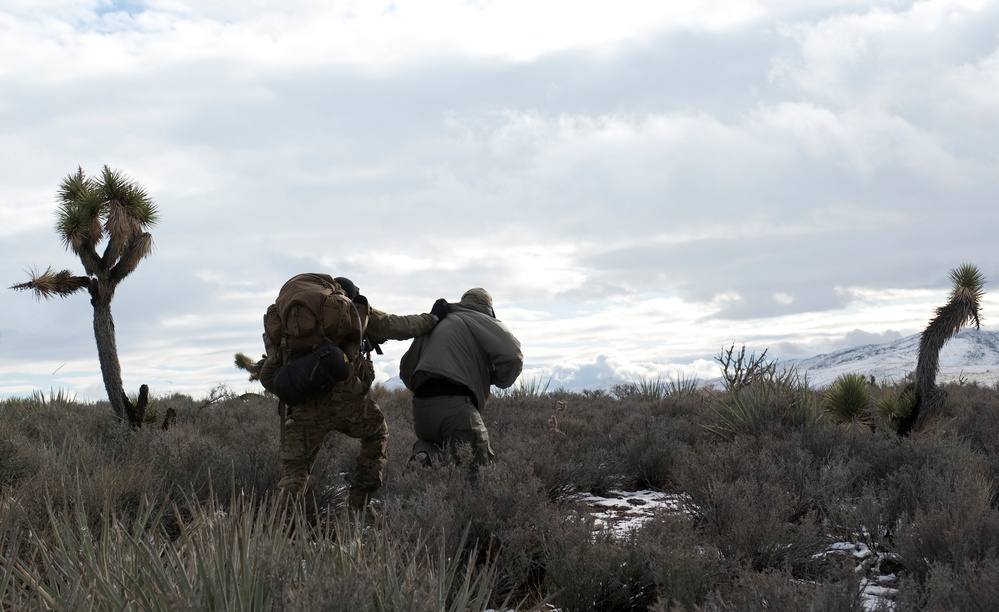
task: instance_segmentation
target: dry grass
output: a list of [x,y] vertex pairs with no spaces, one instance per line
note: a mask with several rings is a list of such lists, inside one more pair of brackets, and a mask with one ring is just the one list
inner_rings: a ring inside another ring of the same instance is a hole
[[[997,508],[999,392],[975,385],[953,385],[933,427],[905,440],[884,429],[844,428],[811,413],[823,395],[796,383],[792,388],[741,389],[739,411],[751,411],[740,424],[720,412],[732,399],[705,390],[652,397],[552,391],[495,398],[483,412],[498,459],[472,487],[461,467],[410,470],[405,463],[413,440],[408,392],[377,389],[374,395],[388,417],[391,432],[385,485],[377,496],[381,518],[373,529],[359,530],[338,514],[358,446],[355,440],[332,436],[317,461],[308,507],[289,514],[269,497],[279,477],[275,402],[265,397],[219,394],[207,401],[181,396],[158,398],[150,408],[178,413],[172,428],[131,430],[115,423],[107,407],[40,395],[0,404],[0,608],[80,607],[82,585],[99,584],[107,606],[162,598],[176,609],[206,609],[229,597],[246,609],[318,610],[338,597],[362,608],[390,609],[535,608],[550,604],[564,610],[729,610],[758,608],[764,600],[775,609],[857,609],[859,577],[844,563],[814,556],[832,541],[860,541],[897,561],[901,602],[906,608],[957,609],[972,601],[995,601],[994,575],[999,563],[999,514]],[[601,493],[620,486],[687,494],[688,515],[661,515],[624,539],[594,534],[588,517],[566,499],[574,492]],[[86,563],[69,563],[69,551],[87,550]],[[243,561],[224,565],[235,554]]]

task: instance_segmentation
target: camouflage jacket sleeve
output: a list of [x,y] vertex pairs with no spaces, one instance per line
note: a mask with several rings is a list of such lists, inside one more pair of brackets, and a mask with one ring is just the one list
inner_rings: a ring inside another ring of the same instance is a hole
[[373,341],[379,343],[388,340],[404,340],[427,335],[436,325],[436,321],[433,316],[428,313],[413,315],[398,315],[388,314],[377,309],[371,308],[367,331],[368,337]]

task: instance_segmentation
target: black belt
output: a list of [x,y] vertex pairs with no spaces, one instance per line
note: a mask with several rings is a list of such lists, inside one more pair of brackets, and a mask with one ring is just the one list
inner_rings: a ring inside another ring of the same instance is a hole
[[471,398],[475,402],[473,393],[468,387],[454,382],[447,379],[437,378],[432,378],[422,384],[414,390],[414,396],[422,398],[445,396],[466,396]]

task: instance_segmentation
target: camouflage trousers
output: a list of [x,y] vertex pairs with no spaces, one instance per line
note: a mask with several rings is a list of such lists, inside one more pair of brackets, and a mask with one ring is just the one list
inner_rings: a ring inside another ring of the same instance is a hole
[[412,405],[415,432],[418,439],[413,446],[412,455],[425,451],[434,463],[442,457],[445,446],[453,459],[457,456],[456,445],[463,443],[471,445],[475,465],[486,465],[494,459],[495,455],[490,445],[488,431],[472,399],[464,396],[438,396],[434,397],[414,397]]
[[349,503],[356,507],[365,505],[373,492],[380,488],[387,457],[388,430],[385,418],[377,404],[365,395],[358,399],[346,401],[335,401],[323,398],[290,409],[284,425],[281,459],[284,474],[277,486],[282,491],[299,497],[305,492],[315,460],[328,434],[335,431],[360,440],[361,446],[356,462],[355,472],[350,484]]

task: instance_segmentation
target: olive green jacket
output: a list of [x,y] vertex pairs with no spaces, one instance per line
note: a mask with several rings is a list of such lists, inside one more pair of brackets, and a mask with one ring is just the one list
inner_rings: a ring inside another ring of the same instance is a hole
[[400,315],[388,314],[371,307],[366,333],[369,340],[379,343],[389,340],[405,340],[426,335],[432,331],[437,323],[434,317],[429,313],[410,315]]
[[451,304],[449,313],[429,335],[416,338],[400,362],[400,377],[408,389],[414,390],[431,378],[443,378],[464,386],[473,392],[479,410],[483,408],[490,395],[490,387],[508,388],[515,382],[523,367],[523,356],[520,343],[502,322],[480,311],[470,304]]

